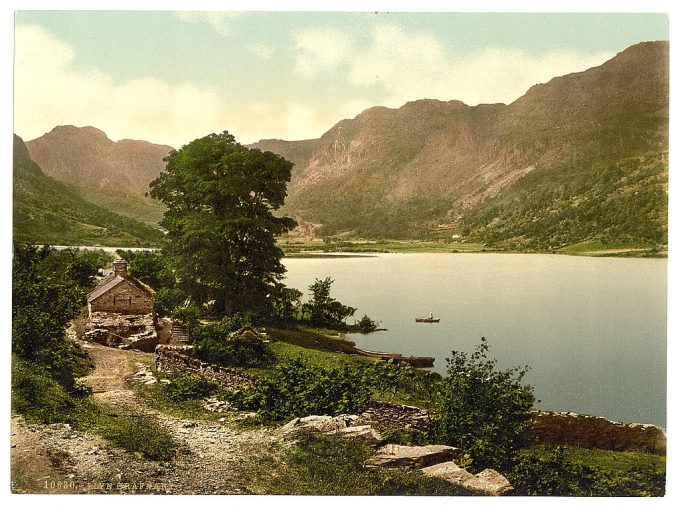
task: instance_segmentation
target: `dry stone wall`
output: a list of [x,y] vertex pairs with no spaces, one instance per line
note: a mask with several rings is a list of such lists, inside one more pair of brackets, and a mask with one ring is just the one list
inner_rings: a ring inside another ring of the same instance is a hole
[[533,432],[537,440],[541,443],[553,445],[570,445],[588,448],[622,451],[636,451],[656,453],[666,453],[666,435],[661,429],[653,425],[637,424],[626,424],[608,420],[604,418],[568,412],[535,411],[533,417]]
[[360,415],[357,424],[371,424],[380,429],[387,429],[397,427],[422,431],[426,431],[430,423],[430,417],[428,411],[417,407],[404,405],[382,401],[372,401],[368,406],[365,412]]
[[156,366],[159,371],[170,374],[185,374],[192,373],[206,377],[226,387],[237,389],[251,387],[255,384],[256,378],[246,373],[214,364],[205,362],[195,357],[193,351],[193,345],[158,345],[155,350],[156,356]]

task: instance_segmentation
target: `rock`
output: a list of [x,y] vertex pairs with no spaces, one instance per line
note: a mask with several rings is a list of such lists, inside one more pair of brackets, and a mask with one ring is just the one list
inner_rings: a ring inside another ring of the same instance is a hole
[[336,417],[313,415],[300,418],[295,418],[283,426],[281,430],[283,434],[310,433],[323,433],[332,432],[352,426],[354,422],[359,418],[355,415],[341,415]]
[[237,410],[227,401],[222,401],[215,398],[207,398],[204,404],[204,408],[209,411],[219,413],[233,411]]
[[326,433],[327,434],[333,434],[343,438],[358,438],[363,440],[370,444],[376,444],[382,442],[382,436],[369,425],[361,425],[359,426],[350,426]]
[[508,480],[503,475],[492,469],[487,469],[476,475],[474,475],[462,468],[453,461],[437,464],[421,469],[422,473],[428,476],[441,478],[460,487],[488,495],[496,496],[510,494],[514,489]]
[[363,465],[368,468],[376,468],[381,467],[386,468],[409,467],[421,468],[436,464],[459,459],[464,452],[458,448],[442,445],[410,446],[406,446],[394,444],[388,444],[378,450],[375,455],[367,460]]

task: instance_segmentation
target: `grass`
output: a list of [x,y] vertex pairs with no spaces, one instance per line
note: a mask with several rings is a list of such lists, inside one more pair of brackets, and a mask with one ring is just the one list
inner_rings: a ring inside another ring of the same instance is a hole
[[363,462],[373,454],[373,449],[360,440],[323,436],[304,436],[289,448],[270,450],[253,465],[254,491],[264,494],[299,495],[338,495],[342,496],[391,495],[395,496],[412,495],[432,495],[437,496],[468,495],[468,492],[440,479],[427,477],[418,471],[403,469],[386,469],[368,470],[363,467]]
[[[666,456],[664,455],[630,451],[611,451],[595,449],[588,449],[576,447],[565,447],[564,454],[566,459],[572,461],[577,461],[591,466],[618,471],[625,471],[632,468],[641,467],[648,468],[658,473],[665,473],[666,467]],[[549,458],[551,449],[541,446],[536,446],[531,450],[540,457]]]
[[141,414],[123,413],[117,409],[97,402],[89,396],[71,394],[55,381],[42,368],[14,357],[12,375],[12,413],[23,415],[27,422],[40,423],[68,423],[75,429],[94,433],[131,452],[142,454],[146,459],[165,461],[172,459],[176,453],[177,444],[172,436],[163,426],[150,416]]

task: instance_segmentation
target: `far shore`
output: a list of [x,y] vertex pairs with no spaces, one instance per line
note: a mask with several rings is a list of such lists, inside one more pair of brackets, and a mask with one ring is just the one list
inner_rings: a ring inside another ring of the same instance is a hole
[[[279,241],[279,246],[284,252],[285,258],[313,258],[368,257],[378,254],[393,253],[442,253],[463,254],[467,253],[478,254],[486,253],[503,254],[554,254],[575,256],[604,257],[668,258],[668,247],[658,248],[647,246],[607,246],[597,242],[584,242],[551,250],[524,250],[500,249],[473,243],[457,242],[445,242],[434,240],[370,240],[356,239],[333,242],[326,242],[322,239],[298,239],[289,238]],[[116,246],[66,245],[52,245],[56,249],[102,250],[108,253],[114,253],[118,250],[143,251],[153,252],[162,249],[159,247]]]

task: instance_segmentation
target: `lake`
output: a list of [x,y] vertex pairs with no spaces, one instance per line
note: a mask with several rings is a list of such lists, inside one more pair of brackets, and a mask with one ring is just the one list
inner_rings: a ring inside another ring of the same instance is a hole
[[[365,335],[353,333],[347,336],[361,348],[435,357],[435,372],[446,373],[446,359],[452,350],[471,352],[482,336],[487,337],[491,357],[498,359],[500,368],[528,364],[531,368],[524,381],[533,385],[538,409],[566,410],[600,416],[619,421],[649,423],[666,427],[666,313],[667,259],[597,258],[552,255],[479,253],[475,254],[380,254],[375,256],[283,259],[288,270],[286,284],[309,294],[307,288],[316,278],[333,277],[332,296],[345,304],[358,308],[354,319],[367,314],[388,330]],[[415,316],[427,316],[431,313],[442,319],[439,324],[415,323]]]

